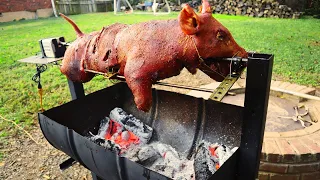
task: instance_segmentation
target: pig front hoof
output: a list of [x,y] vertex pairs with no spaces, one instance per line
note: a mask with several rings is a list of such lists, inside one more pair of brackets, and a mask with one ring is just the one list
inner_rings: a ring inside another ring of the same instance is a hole
[[144,111],[144,112],[148,112],[150,110],[152,103],[152,99],[148,99],[150,100],[146,99],[136,98],[134,99],[136,104],[136,105],[138,109]]

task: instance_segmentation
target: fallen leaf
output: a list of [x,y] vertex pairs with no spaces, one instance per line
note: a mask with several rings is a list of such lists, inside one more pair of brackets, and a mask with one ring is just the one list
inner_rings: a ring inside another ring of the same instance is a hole
[[5,162],[0,162],[0,167],[1,167],[5,165]]
[[50,176],[46,175],[44,175],[42,176],[46,179],[50,179]]

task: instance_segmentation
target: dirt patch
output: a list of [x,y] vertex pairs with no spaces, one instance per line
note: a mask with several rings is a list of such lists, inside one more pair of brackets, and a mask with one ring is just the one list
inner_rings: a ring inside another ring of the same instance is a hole
[[[187,86],[199,87],[199,86],[211,83],[216,81],[213,80],[208,76],[202,72],[198,70],[196,74],[194,76],[185,69],[183,69],[180,74],[180,75],[165,79],[160,82],[165,82],[175,84]],[[175,92],[183,94],[186,94],[190,91],[186,89],[184,89],[157,85],[153,85],[155,88],[163,90]]]
[[313,46],[320,46],[320,41],[311,41],[309,44]]
[[320,86],[318,87],[316,87],[316,89],[315,96],[316,96],[320,97]]
[[68,179],[87,180],[91,179],[91,175],[89,171],[83,167],[78,163],[75,164],[70,168],[62,172],[59,168],[59,164],[68,159],[67,155],[51,146],[44,137],[41,131],[39,126],[35,126],[30,133],[41,145],[38,145],[24,134],[19,133],[14,137],[7,137],[6,142],[0,144],[0,148],[4,153],[6,157],[4,158],[1,166],[0,167],[0,179],[13,180],[28,179],[32,180],[39,179],[51,179],[64,180]]

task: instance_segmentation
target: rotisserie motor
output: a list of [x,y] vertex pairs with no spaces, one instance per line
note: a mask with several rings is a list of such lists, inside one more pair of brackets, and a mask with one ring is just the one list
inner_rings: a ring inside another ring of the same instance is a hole
[[138,109],[145,111],[150,109],[152,101],[152,84],[159,80],[178,75],[184,67],[191,73],[195,74],[197,69],[201,70],[212,78],[218,81],[222,81],[229,72],[229,63],[218,62],[206,60],[210,58],[227,57],[247,57],[247,52],[237,44],[228,30],[220,23],[212,17],[210,6],[207,0],[203,0],[201,14],[196,14],[190,6],[186,5],[180,13],[178,19],[174,20],[151,21],[130,25],[116,23],[102,28],[102,30],[86,34],[82,33],[75,23],[67,17],[62,14],[60,15],[72,24],[77,34],[77,39],[68,47],[63,60],[61,68],[61,72],[67,76],[70,80],[77,82],[88,82],[94,77],[94,73],[84,71],[87,69],[107,73],[111,69],[124,76],[134,96],[134,100]]

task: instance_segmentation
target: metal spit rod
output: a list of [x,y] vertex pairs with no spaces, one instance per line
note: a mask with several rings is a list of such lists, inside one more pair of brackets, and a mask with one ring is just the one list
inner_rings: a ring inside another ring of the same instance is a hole
[[[236,81],[240,76],[241,74],[240,72],[238,75],[234,76],[227,76],[226,78],[217,89],[212,89],[202,88],[191,86],[187,86],[183,85],[175,84],[164,82],[156,82],[155,84],[164,86],[178,88],[192,90],[201,91],[205,92],[214,93],[211,97],[211,99],[218,101],[222,101],[221,100]],[[236,57],[232,57],[234,58],[223,58],[220,60],[235,62],[246,62],[249,60],[245,58]],[[110,77],[106,77],[109,79],[114,79],[122,81],[125,81],[125,77],[114,74]],[[102,75],[107,76],[107,73],[104,73],[87,69],[84,70],[87,72],[89,72]],[[245,69],[244,68],[240,70],[242,71],[241,72]]]
[[[211,93],[215,91],[214,90],[205,88],[201,88],[192,86],[187,86],[183,85],[175,84],[164,82],[155,82],[155,84],[165,86],[177,88],[181,88],[184,89],[200,91],[207,92]],[[117,79],[115,80],[125,81],[125,78],[126,77],[117,75],[110,79]],[[85,69],[86,72],[89,72],[102,75],[107,75],[104,73],[91,70]]]
[[218,60],[229,61],[234,62],[232,61],[237,62],[248,62],[248,59],[246,58],[237,57],[234,57],[230,58],[222,58]]

